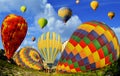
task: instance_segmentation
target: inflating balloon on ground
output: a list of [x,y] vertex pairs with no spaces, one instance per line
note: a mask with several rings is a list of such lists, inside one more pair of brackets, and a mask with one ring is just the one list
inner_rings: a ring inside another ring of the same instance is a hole
[[16,14],[9,14],[9,15],[5,17],[2,23],[1,29],[1,33],[2,43],[5,50],[5,54],[9,60],[13,55],[14,53],[20,45],[24,39],[26,35],[27,31],[28,28],[27,23],[23,17],[15,15]]
[[22,67],[35,69],[36,70],[43,70],[43,64],[42,59],[40,55],[36,49],[29,47],[25,47],[21,49],[20,48],[19,52],[16,53],[14,57],[14,62],[15,60],[16,64]]
[[78,72],[82,72],[86,71],[99,69],[111,64],[118,59],[119,55],[119,53],[120,49],[118,40],[114,32],[110,27],[105,24],[101,22],[95,21],[89,21],[91,22],[86,22],[80,25],[72,35],[69,40],[62,54],[57,66],[57,71],[60,72],[74,72],[74,73]]

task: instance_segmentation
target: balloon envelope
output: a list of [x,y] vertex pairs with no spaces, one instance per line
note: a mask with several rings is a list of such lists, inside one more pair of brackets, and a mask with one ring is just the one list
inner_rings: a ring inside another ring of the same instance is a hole
[[59,9],[58,12],[58,16],[60,16],[63,20],[65,23],[71,18],[72,14],[72,10],[71,9],[66,7],[63,7]]
[[78,4],[80,1],[81,0],[76,0],[76,4]]
[[20,45],[21,43],[24,39],[26,35],[27,31],[28,28],[27,23],[23,17],[15,15],[16,14],[9,14],[9,15],[5,17],[2,23],[1,32],[2,43],[5,50],[5,53],[8,59],[10,59],[13,55],[14,53]]
[[40,25],[40,28],[44,28],[47,24],[48,23],[47,19],[43,18],[41,18],[38,20],[38,24]]
[[32,41],[35,41],[37,39],[34,37],[32,37]]
[[97,1],[92,1],[90,4],[91,8],[94,10],[96,10],[97,9],[99,5]]
[[43,33],[39,39],[38,42],[38,48],[40,52],[40,53],[44,59],[44,64],[47,64],[48,67],[47,68],[51,69],[53,66],[55,60],[58,54],[58,52],[59,54],[62,48],[62,44],[61,40],[60,35],[59,35],[54,32],[46,32],[48,33]]
[[115,13],[113,12],[108,12],[108,17],[111,19],[113,19],[115,15]]
[[119,48],[119,43],[117,37],[112,29],[105,24],[97,21],[89,21],[91,22],[86,22],[80,25],[74,32],[70,38],[62,54],[57,66],[57,71],[60,72],[72,72],[76,73],[77,72],[82,72],[86,71],[95,70],[106,66],[111,64],[118,59],[119,55],[120,47]]
[[23,11],[23,14],[26,10],[27,9],[26,6],[21,6],[20,9],[22,13]]
[[42,59],[40,55],[36,49],[29,47],[25,47],[21,49],[16,53],[16,55],[14,57],[14,62],[15,60],[16,64],[22,67],[30,68],[38,70],[43,70],[43,64]]

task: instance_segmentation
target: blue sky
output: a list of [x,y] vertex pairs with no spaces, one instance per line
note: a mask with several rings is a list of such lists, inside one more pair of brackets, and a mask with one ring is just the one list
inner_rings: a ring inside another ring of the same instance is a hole
[[[40,36],[41,34],[49,31],[51,32],[55,32],[61,35],[61,37],[62,41],[66,41],[71,35],[77,27],[78,26],[82,23],[87,21],[96,20],[103,22],[110,26],[115,32],[119,39],[120,42],[120,39],[120,4],[120,0],[96,0],[99,2],[99,6],[97,10],[95,11],[93,11],[90,7],[90,2],[93,0],[80,0],[80,3],[78,4],[75,3],[75,0],[0,0],[0,28],[2,23],[2,22],[5,16],[12,13],[22,16],[25,18],[28,24],[28,31],[26,36],[20,47],[17,49],[23,48],[21,47],[29,46],[33,47],[37,49],[37,40]],[[73,12],[73,14],[70,20],[65,24],[63,22],[59,16],[58,18],[57,12],[60,7],[69,7]],[[40,18],[43,17],[47,19],[48,20],[48,24],[47,25],[44,29],[40,29],[40,28],[37,22],[39,18]],[[110,11],[114,11],[115,13],[115,17],[111,20],[108,18],[107,13]],[[23,13],[20,11],[20,7],[23,5],[24,5],[28,8],[27,9],[25,13]],[[31,39],[33,35],[34,36],[36,37],[36,41],[34,42],[33,43]],[[1,38],[0,39],[0,48],[3,48]]]

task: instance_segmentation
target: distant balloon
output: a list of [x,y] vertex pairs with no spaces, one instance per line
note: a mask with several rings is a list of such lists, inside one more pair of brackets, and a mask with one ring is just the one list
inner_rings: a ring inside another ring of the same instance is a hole
[[36,70],[43,70],[43,64],[42,59],[40,55],[36,49],[29,47],[25,47],[19,50],[19,51],[15,53],[14,58],[14,62],[15,60],[16,64],[22,67],[35,69]]
[[32,37],[32,41],[35,41],[37,39],[34,37]]
[[91,8],[94,10],[96,10],[97,9],[99,5],[97,1],[92,1],[90,4]]
[[2,23],[1,29],[1,33],[2,43],[5,50],[5,53],[8,59],[10,59],[13,55],[14,53],[20,45],[24,39],[26,35],[27,31],[28,28],[27,23],[23,17],[15,15],[16,14],[9,14],[9,15],[5,17]]
[[48,23],[47,19],[43,18],[41,18],[38,20],[38,24],[40,25],[40,28],[44,28],[47,24]]
[[26,6],[21,6],[20,10],[22,10],[20,11],[24,13],[26,10],[27,9]]
[[63,20],[65,23],[71,18],[72,14],[72,10],[71,9],[66,7],[63,7],[59,9],[58,12],[58,16],[60,16]]
[[81,0],[76,0],[76,4],[78,4],[80,1]]
[[38,48],[40,52],[41,56],[42,55],[44,59],[44,64],[48,64],[47,65],[46,69],[50,69],[53,68],[55,60],[58,54],[59,53],[60,53],[62,48],[62,44],[60,35],[55,33],[56,32],[46,32],[48,33],[43,33],[39,39],[38,42]]
[[115,15],[115,13],[111,11],[112,12],[108,12],[108,17],[111,19],[113,19]]

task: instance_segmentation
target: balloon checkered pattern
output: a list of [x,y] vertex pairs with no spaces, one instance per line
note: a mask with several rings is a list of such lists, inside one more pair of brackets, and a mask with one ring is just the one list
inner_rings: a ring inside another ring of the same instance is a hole
[[89,21],[91,22],[86,22],[80,25],[77,29],[72,35],[69,40],[64,50],[58,63],[57,68],[56,68],[58,72],[69,72],[73,73],[80,72],[84,72],[89,70],[93,70],[101,68],[111,64],[118,59],[119,55],[119,45],[118,40],[113,30],[105,24],[101,22],[95,21]]
[[37,70],[43,70],[43,64],[40,54],[34,49],[29,47],[25,47],[23,48],[18,52],[16,54],[14,58],[14,62],[15,61],[17,65],[28,68],[31,68]]

